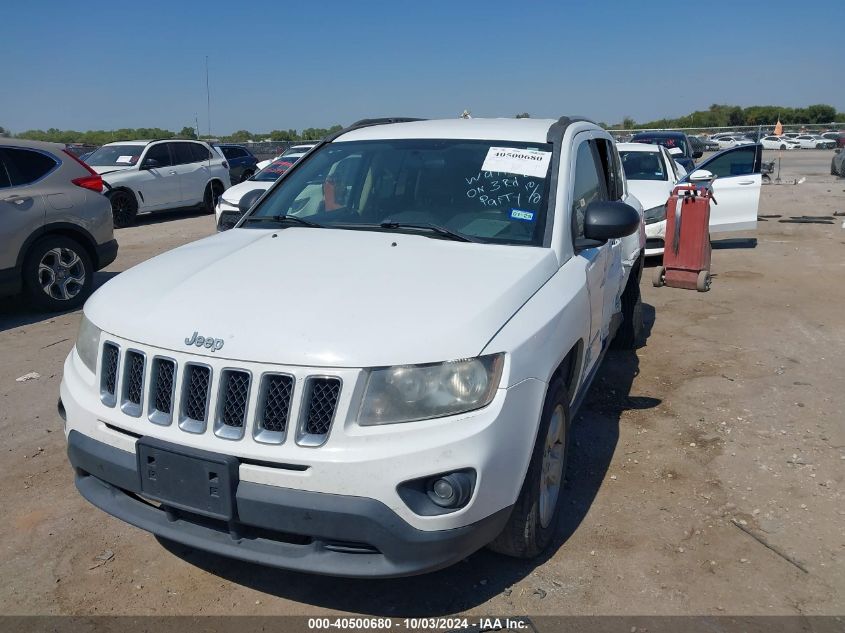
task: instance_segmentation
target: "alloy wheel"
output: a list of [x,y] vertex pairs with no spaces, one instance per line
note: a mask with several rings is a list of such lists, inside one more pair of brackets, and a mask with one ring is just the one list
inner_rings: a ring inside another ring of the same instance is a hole
[[53,299],[60,300],[69,300],[77,296],[84,286],[86,278],[85,265],[77,253],[71,249],[56,247],[45,252],[38,265],[38,282],[44,292]]

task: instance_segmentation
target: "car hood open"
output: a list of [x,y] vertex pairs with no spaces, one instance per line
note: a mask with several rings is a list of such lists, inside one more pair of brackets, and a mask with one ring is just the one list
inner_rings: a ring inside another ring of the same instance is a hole
[[[236,229],[194,242],[144,262],[108,282],[90,298],[84,310],[90,320],[105,331],[142,344],[228,359],[323,367],[360,367],[433,362],[476,356],[515,312],[555,273],[559,265],[553,249],[455,242],[406,233],[293,227],[273,229]],[[184,340],[195,333],[225,342],[218,351],[186,345]]]

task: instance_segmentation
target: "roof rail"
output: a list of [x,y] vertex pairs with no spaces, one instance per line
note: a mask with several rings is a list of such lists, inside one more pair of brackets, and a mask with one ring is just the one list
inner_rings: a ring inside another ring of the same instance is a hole
[[330,142],[340,136],[355,129],[379,125],[397,123],[413,122],[427,120],[422,118],[400,117],[389,117],[387,118],[376,118],[362,119],[339,131],[325,137],[324,142]]
[[550,143],[560,142],[566,130],[570,124],[577,122],[584,122],[596,124],[590,119],[579,116],[566,117],[568,116],[561,116],[557,121],[551,125],[547,133],[547,142]]

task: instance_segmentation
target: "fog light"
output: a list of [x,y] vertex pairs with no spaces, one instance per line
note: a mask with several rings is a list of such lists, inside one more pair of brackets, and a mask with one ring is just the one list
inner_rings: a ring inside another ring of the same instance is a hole
[[449,508],[453,508],[460,507],[466,504],[471,494],[472,486],[472,479],[466,472],[456,472],[443,476],[433,478],[428,482],[427,491],[429,499],[440,507]]

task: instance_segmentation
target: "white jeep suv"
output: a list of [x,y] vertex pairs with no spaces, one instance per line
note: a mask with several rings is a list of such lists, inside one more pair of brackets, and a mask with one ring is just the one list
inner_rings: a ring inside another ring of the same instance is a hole
[[203,141],[175,140],[125,141],[106,144],[91,154],[85,161],[102,176],[105,192],[111,203],[115,227],[123,227],[131,225],[139,213],[186,207],[200,206],[213,214],[218,197],[231,185],[227,162],[224,157]]
[[639,288],[644,238],[640,203],[628,193],[613,137],[591,121],[565,119],[367,120],[328,138],[277,180],[234,228],[160,255],[110,280],[87,301],[77,343],[65,362],[59,405],[78,491],[96,507],[161,537],[231,557],[296,570],[346,576],[398,576],[425,572],[452,564],[485,545],[512,556],[533,557],[550,545],[562,500],[569,426],[610,344],[634,347],[642,322]]

